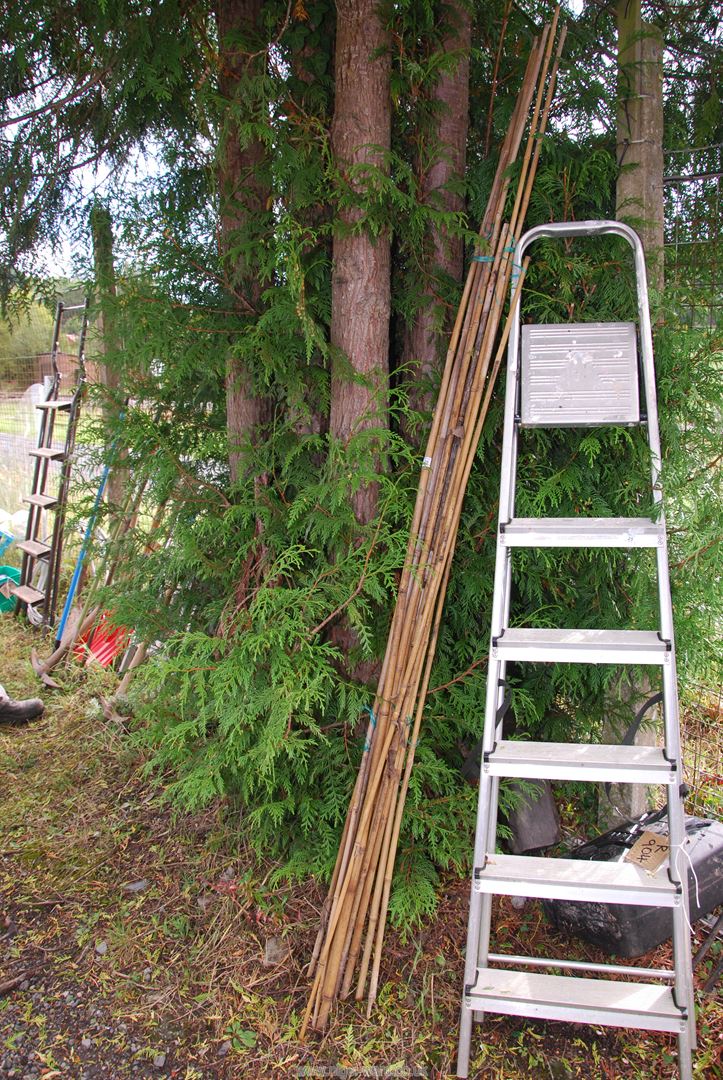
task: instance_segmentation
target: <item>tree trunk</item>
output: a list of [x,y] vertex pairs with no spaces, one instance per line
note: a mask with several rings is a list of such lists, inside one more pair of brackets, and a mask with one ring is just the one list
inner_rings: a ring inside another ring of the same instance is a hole
[[640,0],[619,0],[617,10],[618,32],[618,91],[617,158],[621,169],[617,183],[617,218],[628,220],[639,233],[645,250],[649,281],[655,301],[662,292],[664,283],[663,244],[664,236],[662,59],[663,55],[662,35],[658,26],[642,21]]
[[[421,201],[430,206],[448,212],[460,212],[464,206],[463,197],[449,186],[465,176],[469,99],[469,55],[471,43],[471,18],[468,8],[454,2],[450,7],[450,28],[443,45],[444,52],[457,54],[459,58],[456,69],[442,73],[434,91],[434,98],[437,108],[428,156],[434,155],[433,165],[423,174],[421,184]],[[445,277],[461,283],[463,272],[464,245],[461,237],[449,234],[442,228],[432,228],[422,258],[422,274],[425,284],[419,308],[405,335],[404,350],[405,369],[411,382],[410,403],[414,409],[429,411],[432,406],[432,383],[443,361],[450,319],[454,314],[439,293],[436,282]]]
[[[639,234],[645,251],[652,306],[660,299],[664,283],[663,246],[664,209],[663,186],[663,157],[662,38],[658,27],[642,21],[640,0],[619,0],[617,9],[618,31],[618,96],[617,149],[618,163],[621,167],[617,182],[617,217],[630,223]],[[599,822],[602,828],[609,828],[625,820],[637,818],[648,809],[648,788],[641,784],[612,784],[608,796],[600,795]],[[631,721],[639,706],[652,694],[649,679],[645,676],[637,683],[623,676],[617,686],[617,694],[629,707]],[[656,745],[655,721],[661,719],[657,710],[648,717],[648,725],[640,729],[635,738],[636,745]],[[612,720],[605,720],[603,741],[618,744],[625,730],[618,730]]]
[[[90,218],[96,284],[100,310],[96,322],[98,333],[95,350],[103,357],[108,350],[117,352],[118,342],[112,307],[112,303],[117,295],[113,253],[112,221],[109,209],[96,201],[92,206]],[[119,370],[102,361],[99,365],[100,382],[108,390],[108,399],[104,405],[104,414],[107,421],[115,420],[121,383]],[[114,466],[109,473],[106,489],[106,497],[111,506],[121,507],[127,475],[126,470]]]
[[[390,296],[390,238],[388,230],[373,238],[365,228],[353,233],[364,212],[358,206],[338,214],[333,241],[331,342],[335,355],[332,370],[330,434],[345,444],[357,432],[387,424],[385,400],[388,388]],[[381,20],[376,0],[338,0],[335,64],[335,104],[332,128],[332,149],[338,170],[347,178],[350,166],[368,165],[386,169],[385,152],[390,148],[391,128],[389,36]],[[352,499],[358,521],[366,523],[375,515],[377,496],[376,486],[368,483]],[[366,182],[364,178],[354,179],[353,186],[362,198]]]
[[[247,137],[242,130],[244,121],[268,122],[264,102],[254,88],[253,79],[263,74],[266,55],[260,37],[262,0],[215,0],[219,42],[219,90],[225,105],[224,122],[219,141],[217,163],[219,198],[219,243],[226,286],[240,315],[253,319],[259,312],[262,288],[259,275],[258,244],[271,228],[269,207],[270,189],[266,148],[261,140]],[[226,394],[230,476],[233,485],[242,477],[244,462],[244,444],[261,438],[269,411],[268,401],[256,392],[248,363],[236,354],[230,354],[227,361]]]

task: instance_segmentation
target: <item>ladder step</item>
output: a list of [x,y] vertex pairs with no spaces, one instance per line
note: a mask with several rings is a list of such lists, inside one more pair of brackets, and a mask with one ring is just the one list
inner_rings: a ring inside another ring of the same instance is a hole
[[56,409],[57,410],[69,410],[73,403],[73,399],[66,398],[61,399],[59,398],[41,402],[36,404],[36,408],[46,410]]
[[483,769],[491,775],[522,778],[661,784],[675,784],[677,779],[676,765],[666,759],[662,749],[657,747],[596,744],[576,744],[501,740],[483,762]]
[[48,509],[57,505],[57,499],[56,497],[44,494],[34,494],[23,498],[23,501],[29,504],[43,508]]
[[59,449],[40,447],[29,450],[29,455],[35,457],[50,460],[58,460],[64,458],[66,452],[62,449]]
[[649,905],[672,907],[680,904],[680,895],[675,886],[664,874],[652,876],[640,867],[628,862],[606,862],[495,854],[489,856],[484,867],[475,870],[474,881],[475,890],[481,893],[593,902]]
[[500,637],[493,639],[492,655],[494,659],[515,660],[531,662],[607,663],[614,664],[663,664],[670,661],[671,653],[670,644],[653,631],[578,629],[530,629],[508,628]]
[[471,1010],[573,1022],[584,1022],[597,1025],[638,1027],[647,1030],[681,1033],[686,1029],[686,1014],[677,1007],[670,988],[653,984],[615,981],[483,968],[478,968],[475,986],[466,988],[465,1005]]
[[20,602],[32,605],[36,604],[45,599],[45,593],[35,589],[30,586],[24,585],[13,589],[12,593]]
[[16,543],[17,548],[34,558],[41,558],[51,552],[51,546],[36,540],[29,540]]
[[591,518],[573,517],[548,519],[528,518],[516,518],[500,527],[500,542],[507,547],[574,547],[649,548],[662,546],[664,539],[664,527],[648,518]]

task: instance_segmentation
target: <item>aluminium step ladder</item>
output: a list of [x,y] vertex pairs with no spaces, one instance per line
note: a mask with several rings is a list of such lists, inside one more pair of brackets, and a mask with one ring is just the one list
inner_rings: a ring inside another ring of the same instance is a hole
[[[639,518],[583,518],[531,519],[514,517],[518,432],[521,425],[548,427],[646,423],[640,412],[635,325],[629,323],[520,326],[519,304],[510,331],[489,667],[457,1071],[459,1077],[468,1077],[473,1022],[488,1013],[672,1032],[678,1036],[680,1076],[691,1078],[695,1030],[684,840],[684,819],[677,688],[665,526],[659,475],[661,464],[652,341],[643,250],[636,232],[619,222],[592,221],[544,225],[529,230],[517,244],[513,261],[520,267],[526,249],[539,238],[615,235],[625,238],[634,250],[642,378],[651,461],[653,499],[662,513],[654,520]],[[496,853],[498,794],[501,777],[664,785],[668,801],[670,856],[665,884],[635,865],[504,855]],[[522,742],[504,739],[502,727],[507,705],[505,681],[508,662],[650,664],[661,668],[663,685],[664,747]],[[644,547],[656,551],[660,631],[513,628],[510,623],[513,550],[542,547]],[[674,965],[671,971],[490,953],[492,896],[506,895],[666,907],[672,911]]]
[[[23,553],[20,584],[12,591],[17,600],[16,613],[33,610],[39,617],[30,619],[38,625],[49,626],[54,622],[57,603],[66,511],[73,463],[73,455],[83,393],[85,388],[85,344],[87,332],[89,303],[87,299],[82,305],[66,306],[60,301],[56,309],[51,352],[52,376],[46,399],[37,405],[41,413],[37,447],[28,452],[34,460],[32,491],[24,500],[29,506],[25,539],[16,545]],[[78,340],[77,375],[73,393],[66,397],[59,397],[63,377],[58,362],[60,335],[64,316],[73,312],[81,312],[81,327]],[[53,445],[57,417],[60,412],[67,413],[67,425],[62,449]],[[60,462],[60,474],[56,494],[49,493],[48,488],[52,479],[51,462]],[[44,532],[45,512],[54,511],[52,535],[48,544]]]

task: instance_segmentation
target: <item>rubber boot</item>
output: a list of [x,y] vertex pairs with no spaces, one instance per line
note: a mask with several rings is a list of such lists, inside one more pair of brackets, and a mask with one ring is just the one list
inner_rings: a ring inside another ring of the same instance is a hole
[[20,701],[13,700],[4,695],[0,697],[0,725],[21,726],[39,717],[44,712],[44,703],[39,699],[28,699]]

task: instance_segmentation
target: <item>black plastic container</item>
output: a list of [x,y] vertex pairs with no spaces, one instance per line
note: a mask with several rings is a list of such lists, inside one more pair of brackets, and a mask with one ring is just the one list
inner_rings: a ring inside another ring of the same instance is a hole
[[[614,956],[629,958],[641,956],[672,936],[672,912],[671,908],[645,907],[636,905],[545,900],[543,906],[547,917],[560,933],[579,937],[596,945]],[[718,821],[687,817],[685,855],[680,855],[679,870],[686,864],[688,872],[691,923],[723,903],[723,825]],[[567,858],[606,862],[621,861],[643,831],[668,835],[667,811],[663,810],[617,827],[574,850]],[[655,874],[665,880],[669,874],[667,859]]]

